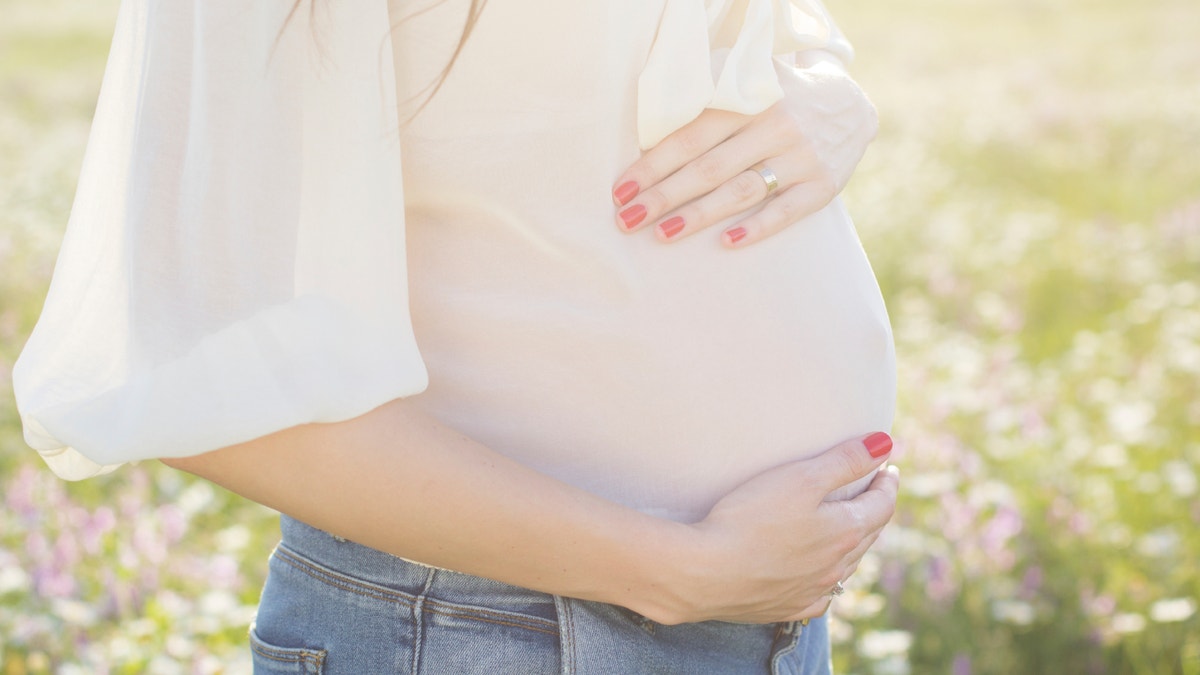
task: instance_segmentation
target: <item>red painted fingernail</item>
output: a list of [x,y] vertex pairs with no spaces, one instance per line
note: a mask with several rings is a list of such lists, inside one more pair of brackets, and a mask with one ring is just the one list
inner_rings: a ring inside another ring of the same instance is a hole
[[659,225],[659,230],[665,237],[670,238],[675,236],[683,230],[685,225],[684,219],[678,216],[674,216]]
[[618,206],[623,206],[636,196],[640,189],[637,183],[633,181],[627,181],[616,188],[613,193],[614,199]]
[[893,444],[892,438],[886,433],[882,432],[876,432],[866,437],[862,442],[868,451],[873,458],[879,458],[888,453],[892,450]]
[[726,231],[725,234],[730,243],[736,243],[742,239],[748,234],[744,227],[739,226]]
[[619,216],[623,222],[626,229],[631,229],[635,227],[643,221],[646,215],[646,210],[645,206],[639,204],[628,208],[620,212]]

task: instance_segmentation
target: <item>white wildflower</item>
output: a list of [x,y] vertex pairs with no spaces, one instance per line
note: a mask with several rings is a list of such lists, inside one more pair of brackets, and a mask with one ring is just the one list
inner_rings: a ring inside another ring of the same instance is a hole
[[1180,497],[1191,497],[1197,492],[1197,477],[1192,467],[1189,463],[1179,460],[1173,460],[1165,463],[1162,467],[1162,474],[1174,493]]
[[1124,634],[1141,632],[1146,627],[1146,620],[1141,614],[1133,613],[1123,613],[1114,615],[1111,626],[1114,632]]
[[78,600],[64,599],[56,599],[53,603],[53,612],[67,624],[84,627],[93,625],[97,619],[97,614],[94,608]]
[[1196,612],[1196,603],[1193,599],[1184,597],[1159,600],[1152,604],[1149,612],[1151,620],[1161,623],[1180,622],[1187,620]]
[[215,537],[215,542],[218,550],[227,553],[235,553],[246,547],[250,541],[251,537],[249,529],[244,526],[239,524],[228,527],[218,532]]
[[0,595],[10,592],[24,590],[29,586],[30,582],[29,576],[21,568],[13,566],[9,567],[7,566],[0,570]]
[[863,657],[873,660],[879,660],[891,656],[906,655],[912,644],[913,638],[910,632],[898,630],[889,630],[885,631],[869,631],[862,636],[858,644],[858,651]]
[[1173,556],[1177,550],[1180,542],[1180,535],[1171,528],[1164,527],[1146,534],[1139,538],[1136,547],[1138,552],[1149,557],[1167,558]]
[[1036,612],[1033,606],[1026,602],[1015,600],[998,600],[992,603],[992,614],[995,619],[1001,622],[1019,626],[1026,626],[1032,624],[1036,617]]

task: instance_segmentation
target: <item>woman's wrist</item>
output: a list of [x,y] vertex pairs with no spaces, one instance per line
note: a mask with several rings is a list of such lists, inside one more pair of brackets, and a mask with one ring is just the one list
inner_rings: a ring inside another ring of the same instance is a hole
[[633,545],[630,581],[617,588],[615,598],[609,602],[626,607],[658,623],[669,625],[706,620],[707,616],[703,590],[719,584],[719,576],[714,570],[718,567],[716,551],[702,529],[694,525],[658,520],[641,541]]

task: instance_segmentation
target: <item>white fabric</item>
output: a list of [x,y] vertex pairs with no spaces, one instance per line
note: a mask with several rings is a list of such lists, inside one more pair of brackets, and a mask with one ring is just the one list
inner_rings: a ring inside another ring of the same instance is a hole
[[306,422],[344,419],[403,395],[438,419],[529,466],[633,508],[680,520],[700,518],[716,498],[759,471],[891,424],[895,381],[890,331],[877,284],[840,202],[762,243],[734,253],[721,248],[713,230],[671,245],[617,231],[609,190],[645,143],[686,123],[707,104],[754,113],[776,101],[794,74],[780,56],[791,49],[823,49],[849,59],[849,49],[818,5],[800,1],[491,0],[437,95],[425,98],[462,31],[465,1],[412,6],[406,0],[304,4],[280,33],[290,2],[125,0],[71,222],[43,315],[13,374],[27,439],[61,475],[75,479],[139,458],[191,455]]
[[157,2],[138,0],[123,3],[68,231],[42,317],[13,372],[26,438],[64,478],[84,478],[126,461],[159,456],[184,456],[232,444],[296,424],[350,418],[387,400],[421,391],[427,379],[411,333],[405,290],[403,204],[391,60],[380,58],[380,41],[389,22],[386,4],[329,2],[319,19],[338,30],[315,35],[308,11],[297,12],[281,35],[288,4],[235,1]]
[[802,50],[825,49],[849,64],[854,52],[819,0],[705,0],[667,0],[662,23],[644,70],[639,77],[639,135],[642,148],[646,150],[695,117],[706,107],[748,114],[758,113],[784,97],[772,62],[775,55],[790,55]]

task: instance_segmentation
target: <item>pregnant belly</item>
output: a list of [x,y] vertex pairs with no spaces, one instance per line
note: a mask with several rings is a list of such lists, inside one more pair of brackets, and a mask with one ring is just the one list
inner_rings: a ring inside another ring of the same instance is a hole
[[[410,234],[413,321],[430,374],[430,388],[415,400],[439,419],[533,468],[633,508],[680,521],[700,520],[717,499],[751,476],[788,461],[808,457],[852,436],[890,428],[894,410],[895,376],[891,334],[880,292],[850,221],[838,203],[765,242],[739,252],[724,251],[704,234],[671,246],[614,233],[534,239],[511,228],[450,225],[446,221],[421,223]],[[866,480],[845,487],[836,497],[848,496],[864,488]]]

